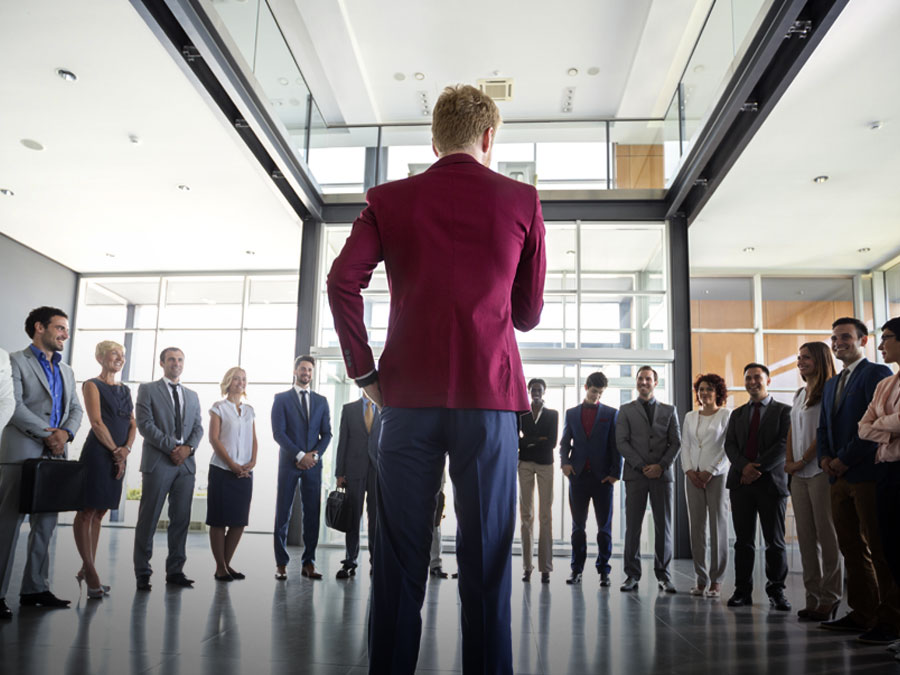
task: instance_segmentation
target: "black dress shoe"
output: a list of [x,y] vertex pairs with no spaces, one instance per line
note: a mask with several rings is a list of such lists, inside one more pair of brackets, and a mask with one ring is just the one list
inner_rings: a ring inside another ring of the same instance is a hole
[[0,599],[0,619],[11,619],[14,615],[6,604],[5,599]]
[[431,568],[430,572],[430,576],[442,579],[448,579],[450,575],[442,570],[440,566]]
[[582,573],[573,571],[570,576],[570,577],[566,579],[566,584],[573,585],[580,584],[582,580]]
[[727,606],[731,607],[752,606],[752,596],[735,591],[733,595],[727,600]]
[[221,575],[214,574],[214,580],[222,582],[231,582],[235,580],[235,579],[231,574],[227,574]]
[[56,608],[67,608],[71,601],[58,598],[49,591],[39,592],[41,593],[20,594],[20,606],[36,606]]
[[351,567],[343,566],[336,574],[336,579],[347,579],[356,575],[356,571],[355,567]]
[[144,591],[150,591],[152,587],[150,581],[150,577],[146,575],[142,575],[137,577],[136,582],[136,586],[137,590]]
[[228,566],[228,573],[232,576],[234,580],[243,580],[247,577],[245,574],[238,572]]
[[857,640],[863,643],[881,645],[888,645],[898,640],[898,632],[886,626],[876,626],[876,627],[858,636]]
[[863,633],[867,631],[869,627],[859,624],[849,613],[840,619],[819,623],[819,627],[829,630],[850,632]]
[[610,587],[611,583],[608,573],[602,572],[601,571],[599,585],[602,587]]
[[183,587],[189,588],[193,586],[195,580],[188,579],[182,572],[177,574],[167,575],[166,578],[166,583],[178,586]]
[[543,572],[541,575],[541,583],[548,584],[550,583],[550,576],[549,572]]
[[769,596],[769,600],[770,606],[779,611],[789,611],[792,609],[792,605],[784,595],[785,594],[778,592],[780,593],[775,593]]
[[528,570],[523,573],[522,581],[529,584],[532,572],[533,571],[529,570]]

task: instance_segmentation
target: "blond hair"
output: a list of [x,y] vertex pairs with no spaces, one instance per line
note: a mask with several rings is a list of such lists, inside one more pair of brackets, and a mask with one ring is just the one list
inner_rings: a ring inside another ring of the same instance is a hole
[[106,340],[98,343],[95,349],[95,357],[98,362],[101,362],[108,352],[117,349],[121,352],[124,358],[126,351],[125,347],[119,343],[111,340]]
[[466,149],[477,142],[487,129],[494,128],[495,135],[502,121],[498,108],[492,99],[476,87],[458,84],[446,87],[438,99],[434,107],[432,127],[432,137],[435,148],[443,155],[451,151]]
[[[220,384],[220,388],[222,396],[226,396],[232,380],[235,375],[239,372],[243,372],[246,378],[246,371],[242,368],[238,366],[234,366],[226,371]],[[246,397],[246,390],[241,394]]]

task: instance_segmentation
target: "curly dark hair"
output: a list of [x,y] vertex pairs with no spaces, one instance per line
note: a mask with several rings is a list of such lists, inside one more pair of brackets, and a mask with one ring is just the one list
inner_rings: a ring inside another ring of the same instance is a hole
[[725,380],[717,374],[713,373],[707,373],[698,375],[693,385],[693,387],[698,404],[699,398],[698,392],[700,384],[705,382],[711,386],[715,390],[716,406],[723,406],[728,396]]

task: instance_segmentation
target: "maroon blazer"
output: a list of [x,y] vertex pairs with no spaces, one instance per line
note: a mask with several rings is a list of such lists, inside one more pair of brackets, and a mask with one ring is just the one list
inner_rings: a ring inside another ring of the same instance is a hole
[[387,336],[379,367],[379,379],[385,405],[410,408],[433,407],[524,411],[529,405],[514,330],[529,331],[538,324],[542,308],[545,271],[545,230],[537,191],[532,186],[513,181],[481,165],[471,155],[459,153],[443,157],[422,174],[369,189],[367,196],[368,205],[354,223],[351,233],[327,278],[328,296],[348,375],[357,379],[375,369],[364,323],[361,290],[367,287],[375,266],[384,259],[391,297]]

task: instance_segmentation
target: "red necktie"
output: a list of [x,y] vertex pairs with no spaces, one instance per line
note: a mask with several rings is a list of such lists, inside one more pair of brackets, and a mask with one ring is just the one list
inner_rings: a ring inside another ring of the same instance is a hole
[[745,448],[745,456],[752,461],[756,460],[758,456],[758,435],[760,420],[760,409],[762,405],[760,402],[752,402],[753,411],[750,423],[748,439]]

